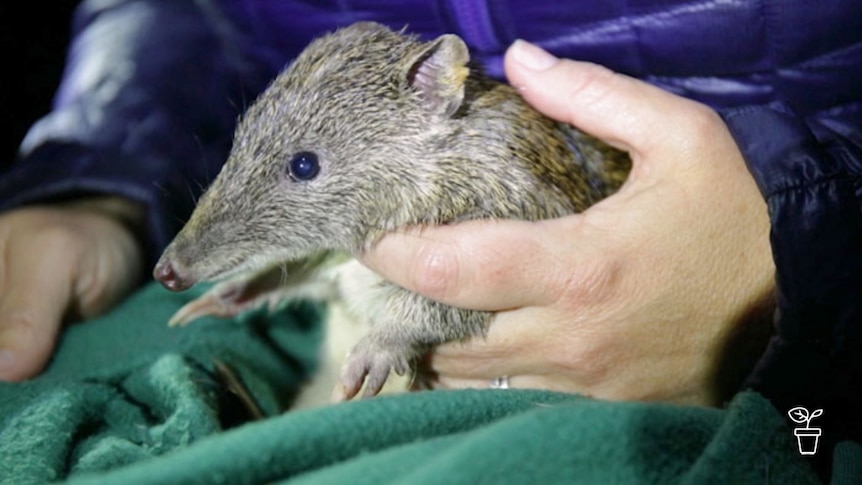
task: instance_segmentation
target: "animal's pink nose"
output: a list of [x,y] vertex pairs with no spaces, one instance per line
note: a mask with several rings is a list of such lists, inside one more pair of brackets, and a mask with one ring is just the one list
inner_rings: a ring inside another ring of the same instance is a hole
[[172,291],[182,291],[192,286],[192,284],[187,278],[183,278],[174,267],[174,265],[168,260],[164,261],[160,261],[154,269],[153,274],[154,278],[160,282],[164,287]]

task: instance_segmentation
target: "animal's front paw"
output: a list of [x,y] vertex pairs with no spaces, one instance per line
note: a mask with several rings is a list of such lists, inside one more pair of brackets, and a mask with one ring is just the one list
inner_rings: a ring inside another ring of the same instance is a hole
[[228,318],[235,316],[250,306],[250,300],[244,297],[246,282],[235,282],[229,281],[215,286],[204,294],[186,304],[175,313],[168,322],[169,326],[183,326],[205,316]]
[[364,383],[365,387],[363,397],[372,397],[378,394],[393,370],[399,375],[403,375],[411,370],[410,362],[412,353],[409,349],[389,348],[374,341],[370,336],[366,336],[350,352],[342,368],[340,381],[333,393],[333,401],[338,402],[349,400],[358,394]]

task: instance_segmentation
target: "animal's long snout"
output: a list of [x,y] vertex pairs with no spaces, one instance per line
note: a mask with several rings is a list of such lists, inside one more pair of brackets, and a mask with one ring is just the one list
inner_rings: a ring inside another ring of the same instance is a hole
[[153,277],[162,284],[166,288],[172,291],[181,291],[189,288],[194,285],[195,281],[183,267],[173,262],[168,258],[162,257],[153,270]]

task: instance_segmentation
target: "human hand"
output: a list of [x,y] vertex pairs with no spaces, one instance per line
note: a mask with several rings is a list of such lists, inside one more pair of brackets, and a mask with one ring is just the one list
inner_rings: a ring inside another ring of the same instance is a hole
[[144,211],[132,202],[111,197],[81,200],[60,205],[19,208],[0,215],[0,380],[18,381],[32,377],[42,370],[51,355],[62,322],[89,318],[104,312],[134,288],[143,275],[142,249],[129,227],[120,221],[138,223]]
[[542,388],[580,393],[606,399],[662,400],[695,404],[717,404],[718,371],[736,334],[745,332],[751,316],[768,314],[772,304],[774,267],[769,242],[769,222],[766,207],[733,139],[719,116],[708,107],[591,64],[557,59],[531,45],[519,42],[508,50],[505,61],[507,76],[530,104],[551,117],[569,123],[631,154],[633,169],[622,190],[580,214],[547,221],[471,221],[455,225],[415,229],[388,235],[360,259],[370,268],[399,285],[453,306],[497,312],[486,337],[439,346],[426,361],[440,388],[485,387],[496,377],[509,375],[511,387]]

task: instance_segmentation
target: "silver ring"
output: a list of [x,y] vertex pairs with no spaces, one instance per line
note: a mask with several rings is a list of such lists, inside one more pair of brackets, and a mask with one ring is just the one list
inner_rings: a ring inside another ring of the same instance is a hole
[[509,376],[501,376],[492,380],[489,387],[492,389],[509,389]]

